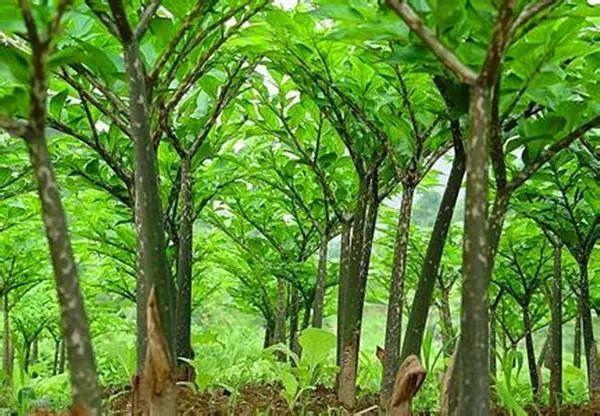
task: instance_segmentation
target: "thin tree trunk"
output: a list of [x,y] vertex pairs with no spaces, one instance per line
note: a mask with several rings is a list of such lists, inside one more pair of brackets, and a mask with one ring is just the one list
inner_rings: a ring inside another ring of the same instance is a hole
[[328,231],[326,230],[322,233],[320,242],[317,278],[314,299],[314,303],[313,326],[321,329],[323,321],[323,312],[325,293],[325,286],[327,274],[327,258],[329,238]]
[[101,414],[100,390],[96,371],[94,353],[92,348],[83,296],[79,286],[77,269],[73,253],[65,214],[60,197],[60,193],[56,179],[45,136],[47,93],[47,87],[45,62],[47,51],[40,51],[40,45],[34,45],[30,120],[26,137],[26,142],[41,204],[42,217],[51,257],[61,315],[62,329],[66,341],[68,357],[70,365],[70,377],[74,409],[79,409],[93,416]]
[[289,344],[291,351],[299,355],[300,353],[299,336],[298,332],[299,320],[300,305],[299,292],[297,288],[291,286],[290,291],[291,291],[290,312],[290,323]]
[[347,279],[349,271],[350,257],[351,250],[350,250],[352,226],[350,222],[345,222],[342,227],[339,268],[338,302],[337,319],[337,344],[336,365],[341,367],[342,351],[342,338],[345,313],[345,292],[347,285]]
[[380,408],[387,409],[389,400],[393,391],[396,373],[399,367],[403,297],[409,234],[415,185],[414,183],[404,183],[395,241],[394,256],[388,303],[385,338],[385,354],[382,361],[383,365],[383,371],[380,392]]
[[274,325],[270,322],[267,321],[265,325],[265,334],[264,338],[263,347],[266,348],[272,345],[273,345],[273,341]]
[[369,181],[362,180],[359,194],[360,196],[355,215],[355,220],[353,224],[349,268],[347,279],[347,286],[345,290],[344,311],[341,348],[342,353],[338,387],[338,398],[346,408],[353,408],[356,403],[356,384],[362,322],[366,284],[378,207],[377,194],[378,177],[374,175]]
[[540,387],[534,349],[533,340],[532,327],[528,309],[528,305],[524,305],[523,310],[523,322],[526,333],[525,338],[527,357],[529,373],[533,396],[536,401],[539,399]]
[[306,303],[304,306],[304,312],[301,327],[301,331],[303,331],[307,328],[308,328],[310,324],[311,316],[312,304],[315,302],[310,302],[312,303]]
[[489,260],[484,254],[488,252],[488,231],[487,210],[488,188],[488,142],[490,119],[490,88],[478,84],[472,86],[469,109],[469,134],[466,169],[467,173],[463,258],[463,275],[461,321],[461,342],[459,346],[465,350],[459,352],[458,363],[460,367],[460,383],[459,410],[462,416],[489,414],[489,353],[488,280]]
[[52,375],[54,376],[58,374],[58,369],[60,352],[61,344],[61,340],[60,338],[56,340],[55,339],[55,344],[53,361],[52,370]]
[[441,328],[442,342],[446,357],[451,357],[455,348],[454,341],[456,334],[453,325],[448,290],[441,290],[441,298],[439,304],[439,309]]
[[455,142],[454,159],[428,245],[426,256],[422,266],[407,324],[401,359],[403,360],[410,355],[420,355],[422,342],[430,306],[432,301],[436,278],[438,273],[444,247],[464,175],[465,167],[465,155],[460,136],[459,126],[456,124],[453,128],[458,138]]
[[8,296],[5,292],[3,299],[3,361],[4,383],[9,386],[12,385],[12,379],[11,356],[11,344],[10,321],[10,310]]
[[277,278],[277,292],[276,303],[277,305],[275,321],[275,325],[273,333],[273,344],[284,343],[286,338],[285,334],[286,312],[286,282],[281,278]]
[[581,330],[581,299],[578,304],[577,310],[577,314],[575,320],[574,334],[573,351],[573,365],[578,368],[581,368],[581,358],[582,354],[581,352],[582,348],[581,341],[582,337]]
[[586,258],[579,262],[580,276],[580,288],[581,310],[582,331],[586,356],[587,370],[589,389],[591,399],[595,398],[600,392],[600,381],[596,364],[597,361],[593,354],[596,349],[593,328],[591,313],[589,290],[588,263],[588,259]]
[[29,374],[29,366],[31,362],[30,358],[31,356],[31,341],[24,339],[23,346],[24,353],[23,364],[24,373]]
[[39,342],[37,336],[36,337],[32,342],[31,355],[31,364],[34,365],[38,362],[39,352]]
[[552,293],[551,318],[551,333],[550,335],[551,355],[549,403],[551,408],[561,407],[562,401],[562,248],[560,244],[554,244],[554,259],[553,270]]
[[[164,226],[158,182],[157,156],[150,132],[149,115],[151,111],[149,107],[144,66],[140,52],[138,35],[131,28],[122,0],[108,0],[120,41],[124,50],[124,59],[127,75],[129,99],[129,114],[134,154],[135,219],[138,241],[137,322],[138,336],[137,355],[138,376],[134,390],[134,413],[139,414],[152,414],[155,410],[167,416],[176,414],[175,361],[176,307],[174,284],[167,259]],[[149,345],[151,335],[157,345]],[[156,367],[146,369],[146,363]],[[149,300],[152,292],[155,299]],[[155,332],[149,335],[148,328]]]
[[61,374],[65,372],[66,352],[66,343],[63,338],[61,341],[61,346],[59,360],[58,372]]
[[129,85],[130,115],[132,134],[134,138],[135,176],[135,216],[138,238],[138,251],[139,273],[137,288],[138,336],[138,372],[143,369],[147,347],[146,315],[149,292],[152,287],[156,288],[158,308],[161,322],[169,348],[172,360],[174,356],[175,326],[174,290],[165,250],[165,240],[158,183],[158,175],[156,155],[150,135],[144,71],[137,42],[132,38],[128,41],[124,40],[125,54]]
[[[178,279],[178,299],[176,308],[177,320],[176,345],[177,358],[181,357],[193,361],[194,353],[191,343],[192,284],[193,244],[193,206],[191,160],[183,157],[181,167],[181,188],[180,192],[181,202],[181,217],[180,222],[177,269]],[[178,380],[192,381],[194,377],[193,367],[184,361],[178,363]]]
[[496,312],[494,308],[490,308],[490,327],[489,331],[490,345],[490,368],[491,382],[495,384],[496,375],[497,371],[496,348],[497,339],[496,341]]

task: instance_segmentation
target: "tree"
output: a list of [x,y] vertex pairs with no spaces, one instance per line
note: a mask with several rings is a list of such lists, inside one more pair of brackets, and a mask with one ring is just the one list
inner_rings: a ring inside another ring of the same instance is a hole
[[[67,7],[68,1],[60,1],[54,16],[50,20],[46,28],[42,31],[38,28],[28,1],[22,0],[20,4],[28,40],[31,46],[31,69],[26,63],[22,55],[9,48],[13,62],[17,62],[16,71],[25,69],[25,74],[30,74],[29,109],[26,122],[4,115],[0,116],[0,126],[11,135],[24,138],[29,152],[31,165],[34,170],[53,267],[61,312],[63,334],[66,340],[69,359],[74,409],[80,409],[94,415],[101,412],[100,394],[83,298],[79,287],[76,267],[67,225],[53,168],[49,153],[45,135],[47,93],[46,62],[52,50],[53,38],[59,29],[62,16]],[[13,13],[19,12],[14,8]]]

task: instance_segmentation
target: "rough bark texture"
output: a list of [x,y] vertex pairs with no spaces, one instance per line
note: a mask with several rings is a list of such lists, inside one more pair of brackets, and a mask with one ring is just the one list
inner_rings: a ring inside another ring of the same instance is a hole
[[462,145],[459,139],[455,144],[455,155],[451,170],[436,218],[421,271],[412,305],[410,310],[402,352],[403,359],[410,354],[419,356],[430,306],[432,301],[435,284],[446,239],[463,179],[465,167],[465,157]]
[[388,303],[385,338],[385,344],[384,348],[386,352],[383,359],[383,370],[380,394],[380,408],[386,409],[394,387],[394,381],[400,362],[400,352],[401,332],[403,297],[409,234],[415,185],[411,183],[404,183],[395,241],[394,254]]
[[552,290],[551,321],[551,332],[550,336],[551,354],[549,401],[551,407],[559,407],[562,403],[562,247],[558,244],[554,244],[554,256]]
[[426,377],[426,373],[419,360],[416,356],[412,355],[404,360],[397,373],[390,401],[389,410],[389,416],[412,416],[411,405],[412,399],[421,387]]
[[[177,269],[177,276],[178,284],[176,313],[177,317],[176,348],[177,360],[181,357],[193,361],[194,353],[191,343],[192,284],[193,228],[193,207],[191,161],[187,158],[182,160],[181,171],[181,189],[180,193],[181,203],[181,217],[180,221]],[[183,361],[178,361],[178,380],[194,381],[194,371],[192,366]]]
[[[461,319],[461,337],[460,348],[467,348],[460,352],[458,357],[460,393],[459,411],[462,416],[489,414],[489,339],[488,300],[487,296],[488,282],[487,273],[489,265],[488,256],[488,233],[487,210],[488,184],[488,150],[490,89],[483,85],[472,86],[469,109],[469,136],[467,150],[467,180],[465,206],[465,222],[463,256],[463,277]],[[462,360],[468,355],[469,359]]]
[[47,57],[47,46],[40,45],[38,40],[32,40],[33,58],[33,71],[30,101],[30,119],[25,138],[41,204],[42,216],[51,257],[60,308],[62,329],[67,345],[67,352],[70,365],[70,378],[72,389],[73,409],[80,409],[90,415],[99,415],[101,411],[100,391],[95,366],[95,360],[90,338],[87,317],[85,312],[83,296],[79,286],[77,269],[73,253],[66,219],[45,136],[47,96],[47,87],[45,62]]
[[318,258],[319,257],[318,263],[317,280],[315,290],[313,310],[314,310],[313,317],[313,326],[321,329],[323,321],[323,312],[325,293],[325,286],[327,274],[327,258],[329,237],[327,232],[323,232],[321,236]]
[[346,408],[354,408],[356,401],[356,383],[363,309],[366,284],[378,207],[377,194],[377,185],[378,179],[376,175],[367,179],[363,179],[360,186],[359,199],[355,212],[350,245],[348,273],[346,277],[346,287],[344,291],[343,312],[344,316],[342,329],[340,333],[341,338],[341,363],[338,381],[338,397]]

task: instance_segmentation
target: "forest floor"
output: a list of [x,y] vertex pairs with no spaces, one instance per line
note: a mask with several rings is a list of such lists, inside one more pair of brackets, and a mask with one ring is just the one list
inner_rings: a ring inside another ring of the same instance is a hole
[[[242,416],[275,415],[287,416],[292,415],[314,415],[343,416],[348,415],[375,416],[379,415],[377,405],[378,399],[377,395],[373,394],[361,398],[354,412],[345,411],[339,402],[333,389],[321,386],[311,391],[306,392],[297,403],[294,409],[290,409],[287,402],[281,395],[281,389],[278,385],[264,384],[242,386],[235,396],[224,389],[217,389],[205,392],[198,392],[188,387],[180,386],[178,398],[178,414],[189,416],[217,416],[238,415]],[[600,404],[595,406],[564,406],[558,414],[554,409],[535,407],[528,409],[528,415],[547,416],[553,415],[568,416],[600,416]],[[105,398],[110,398],[111,407],[107,414],[118,416],[131,415],[130,389],[120,389],[111,389],[105,393]],[[42,410],[32,412],[32,416],[68,416],[65,412],[56,413]],[[492,416],[509,416],[509,412],[500,408],[495,408],[492,412]],[[436,412],[415,412],[414,416],[436,415]]]

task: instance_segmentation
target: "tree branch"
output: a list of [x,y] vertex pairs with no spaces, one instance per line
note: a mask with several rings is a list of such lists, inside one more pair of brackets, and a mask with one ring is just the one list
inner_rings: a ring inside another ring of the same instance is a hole
[[444,45],[442,43],[430,29],[426,27],[420,17],[415,13],[406,0],[387,0],[388,4],[417,35],[423,41],[448,69],[452,71],[462,82],[470,85],[474,84],[477,78],[477,74],[471,69],[465,65],[455,56],[453,52]]
[[135,30],[134,36],[137,41],[140,41],[144,35],[148,27],[150,22],[158,8],[160,6],[161,0],[151,0],[150,4],[144,9],[141,16],[137,26]]
[[568,134],[564,137],[553,144],[543,151],[541,153],[537,160],[522,169],[507,186],[507,187],[511,192],[517,189],[546,163],[554,157],[557,153],[566,148],[574,141],[590,130],[600,126],[600,116],[593,117],[594,118]]

